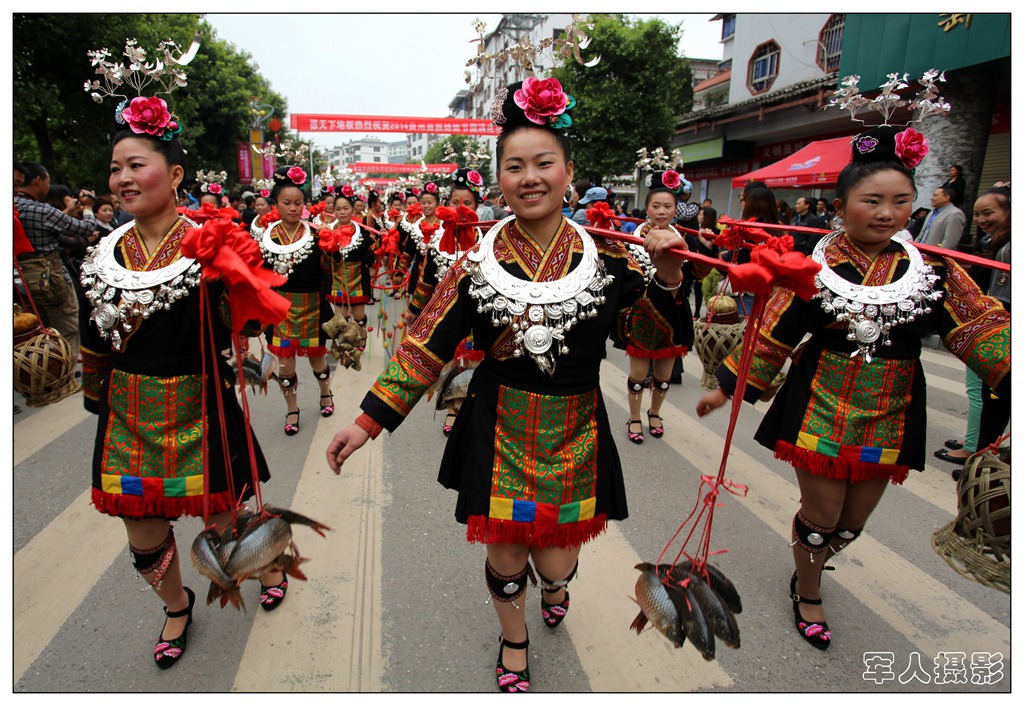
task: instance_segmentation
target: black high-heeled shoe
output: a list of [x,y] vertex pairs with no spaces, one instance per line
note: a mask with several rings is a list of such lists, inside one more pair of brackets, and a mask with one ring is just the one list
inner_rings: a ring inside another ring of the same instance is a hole
[[550,588],[542,588],[541,605],[542,618],[545,624],[550,628],[556,628],[566,617],[570,602],[569,592],[565,589],[565,597],[563,601],[559,603],[550,604],[544,598],[543,593],[557,593],[560,588],[548,589]]
[[793,605],[796,629],[804,640],[816,648],[822,650],[828,649],[831,643],[831,634],[827,622],[823,621],[819,623],[810,622],[803,618],[800,612],[800,603],[811,605],[822,605],[822,599],[809,599],[801,597],[796,591],[797,575],[794,571],[790,586],[790,595]]
[[286,577],[282,582],[276,585],[269,586],[265,585],[260,582],[260,605],[263,610],[269,612],[277,608],[283,601],[286,595],[288,587],[288,582]]
[[514,649],[527,649],[529,645],[529,638],[521,642],[515,642],[507,641],[502,634],[499,638],[499,653],[496,668],[496,680],[499,690],[508,693],[527,692],[530,685],[530,678],[527,654],[527,666],[521,671],[511,671],[503,665],[503,651],[505,646]]
[[154,659],[157,666],[162,669],[167,669],[175,665],[184,653],[187,643],[187,636],[188,628],[192,622],[192,612],[195,602],[195,595],[189,587],[183,587],[189,599],[188,608],[176,611],[169,611],[164,607],[165,617],[164,629],[166,629],[166,618],[178,618],[187,616],[188,618],[185,628],[179,637],[172,640],[164,639],[162,629],[154,650]]

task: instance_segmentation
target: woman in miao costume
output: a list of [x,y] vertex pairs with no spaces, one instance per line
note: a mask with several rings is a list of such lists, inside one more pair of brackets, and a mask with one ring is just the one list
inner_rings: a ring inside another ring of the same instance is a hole
[[300,429],[300,411],[297,398],[298,380],[296,369],[296,357],[307,357],[319,387],[319,404],[321,416],[333,415],[334,407],[329,367],[327,360],[326,335],[320,327],[332,317],[331,307],[326,297],[325,267],[330,268],[329,261],[320,250],[317,235],[307,222],[301,220],[306,198],[304,188],[307,181],[307,173],[299,166],[285,166],[275,170],[271,200],[281,218],[266,229],[259,241],[266,263],[277,273],[287,277],[287,282],[277,290],[292,301],[286,318],[268,328],[266,335],[269,351],[279,358],[278,380],[287,405],[284,430],[287,435],[296,435]]
[[[683,326],[674,297],[681,282],[680,260],[665,251],[682,238],[660,230],[645,243],[657,270],[650,286],[624,246],[592,237],[562,216],[562,198],[573,177],[570,143],[563,130],[572,124],[569,111],[575,103],[556,80],[529,79],[499,92],[491,115],[502,130],[496,146],[500,187],[515,215],[502,220],[441,278],[433,296],[362,403],[363,413],[353,425],[335,434],[326,455],[335,473],[351,454],[384,429],[394,430],[437,377],[460,343],[469,333],[486,358],[475,371],[467,399],[448,440],[439,477],[441,484],[458,491],[456,519],[467,525],[467,540],[487,544],[485,578],[502,629],[495,678],[501,691],[529,690],[528,641],[523,605],[530,558],[543,585],[541,608],[546,625],[557,628],[570,605],[566,585],[575,573],[580,546],[605,530],[609,519],[624,519],[627,514],[622,471],[600,392],[601,355],[610,332],[637,309],[656,308]],[[627,330],[623,336],[652,350],[669,345],[667,340],[639,341]]]
[[[196,596],[183,585],[178,547],[171,522],[183,516],[207,516],[222,529],[229,525],[231,508],[253,495],[253,477],[268,481],[270,472],[258,444],[253,437],[255,468],[251,468],[247,436],[252,434],[231,386],[218,386],[206,370],[217,368],[222,379],[233,380],[229,366],[217,351],[231,347],[229,323],[217,313],[228,293],[222,279],[206,285],[213,300],[211,321],[215,345],[201,346],[200,264],[183,253],[183,243],[196,223],[177,212],[177,191],[186,172],[186,154],[178,136],[183,126],[157,95],[132,97],[118,92],[125,83],[142,91],[150,81],[185,76],[181,67],[192,61],[198,45],[140,82],[133,69],[106,61],[107,50],[89,52],[97,73],[105,77],[86,86],[99,103],[105,95],[123,99],[114,114],[119,126],[112,140],[109,187],[135,219],[99,240],[83,263],[82,280],[86,301],[81,308],[84,407],[99,416],[92,462],[92,503],[100,512],[123,519],[134,568],[164,604],[165,619],[152,656],[161,670],[175,665],[184,654]],[[285,577],[275,570],[260,577],[265,592],[282,584]],[[158,47],[170,53],[176,46],[168,41]],[[204,465],[209,475],[209,491],[204,490]],[[127,50],[144,52],[130,40]],[[209,407],[203,410],[204,387]],[[223,423],[216,410],[223,408]]]
[[[769,301],[758,335],[744,399],[754,403],[804,337],[811,334],[754,438],[794,467],[800,490],[800,507],[793,520],[792,555],[796,569],[789,583],[796,630],[804,640],[820,650],[830,647],[833,636],[825,619],[820,587],[822,570],[829,558],[858,538],[889,483],[903,484],[910,468],[924,469],[926,434],[925,380],[920,359],[923,337],[937,330],[946,347],[999,393],[1009,394],[1009,314],[995,299],[986,296],[953,259],[924,254],[909,241],[894,237],[909,219],[916,190],[913,171],[928,152],[927,139],[913,128],[888,125],[891,112],[884,112],[886,124],[867,130],[852,139],[852,161],[838,176],[835,205],[843,226],[818,241],[811,256],[822,267],[815,280],[820,294],[805,302],[789,290],[777,289]],[[723,405],[735,390],[738,350],[718,368],[719,389],[705,395],[697,405],[700,417]],[[937,97],[934,82],[939,72],[928,72],[920,81],[925,88],[913,103],[925,113],[949,110]],[[855,112],[865,99],[856,93],[856,80],[849,76],[832,102]],[[898,81],[882,87],[890,94]]]

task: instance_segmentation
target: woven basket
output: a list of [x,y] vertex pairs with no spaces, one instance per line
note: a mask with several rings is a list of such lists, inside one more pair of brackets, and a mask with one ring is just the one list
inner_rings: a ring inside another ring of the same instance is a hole
[[[715,322],[718,314],[712,314],[712,323],[695,326],[694,339],[694,346],[703,366],[701,381],[701,388],[710,391],[718,389],[719,385],[715,372],[727,356],[742,342],[746,327],[747,320],[727,324]],[[762,392],[758,400],[766,402],[772,399],[786,379],[785,374],[781,372],[776,375],[771,385]],[[732,304],[732,313],[735,317],[736,306],[732,297],[714,297]]]
[[701,388],[711,391],[718,389],[719,385],[715,372],[724,360],[735,347],[741,343],[746,326],[746,321],[728,324],[715,323],[701,324],[695,327],[694,338],[694,346],[703,366],[703,371],[701,379]]
[[959,574],[1005,593],[1010,593],[1010,481],[1009,450],[1000,450],[998,455],[987,449],[969,457],[957,482],[958,502],[958,513],[956,518],[933,534],[932,543],[935,550]]
[[56,331],[51,329],[37,335],[29,340],[14,347],[14,389],[25,397],[27,405],[31,407],[43,406],[60,400],[78,390],[81,386],[74,383],[75,362],[71,358],[71,348],[67,341]]

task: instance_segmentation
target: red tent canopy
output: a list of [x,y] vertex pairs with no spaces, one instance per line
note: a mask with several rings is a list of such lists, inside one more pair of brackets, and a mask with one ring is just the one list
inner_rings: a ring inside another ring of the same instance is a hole
[[763,181],[770,189],[785,188],[797,188],[813,186],[834,185],[841,170],[851,162],[851,136],[812,142],[796,152],[777,162],[733,179],[732,188],[741,188],[750,181]]

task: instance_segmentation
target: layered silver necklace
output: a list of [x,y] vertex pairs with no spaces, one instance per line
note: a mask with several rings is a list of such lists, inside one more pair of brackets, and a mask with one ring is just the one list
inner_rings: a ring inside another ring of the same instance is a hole
[[304,231],[303,235],[292,243],[282,244],[274,241],[272,236],[275,229],[281,227],[282,221],[275,221],[264,232],[259,242],[264,259],[279,275],[290,276],[295,266],[309,256],[313,249],[314,241],[309,224],[304,221],[300,221]]
[[580,320],[597,316],[599,306],[605,303],[604,288],[615,279],[607,274],[592,237],[580,225],[568,220],[583,242],[582,260],[569,274],[558,280],[539,282],[516,277],[503,268],[494,254],[494,242],[501,229],[515,217],[511,216],[496,223],[481,240],[478,249],[470,251],[463,261],[463,267],[472,276],[468,294],[476,300],[478,313],[491,312],[491,324],[499,328],[511,325],[515,334],[513,356],[520,357],[527,352],[542,371],[550,376],[554,374],[557,353],[564,355],[570,351],[564,339],[566,333]]
[[[135,225],[133,221],[118,228],[89,248],[88,253],[83,263],[81,280],[86,297],[94,308],[90,318],[97,327],[101,338],[110,339],[114,350],[122,351],[123,335],[130,334],[134,327],[130,321],[140,316],[146,320],[157,310],[170,308],[174,302],[188,295],[189,289],[200,282],[201,266],[196,260],[182,256],[167,266],[153,270],[139,271],[128,269],[117,262],[114,253],[123,236]],[[196,223],[181,216],[192,227],[197,227]]]
[[812,259],[822,266],[815,278],[823,308],[827,313],[836,314],[836,321],[848,323],[847,339],[857,343],[858,348],[851,356],[863,355],[866,362],[870,363],[879,339],[885,347],[892,345],[888,335],[894,326],[914,321],[916,317],[932,312],[930,302],[941,300],[942,292],[933,288],[939,278],[930,266],[925,264],[919,250],[900,238],[892,238],[893,242],[903,247],[909,258],[909,268],[900,279],[885,285],[867,286],[848,281],[833,271],[828,265],[825,250],[844,231],[836,231],[818,241],[812,253]]

